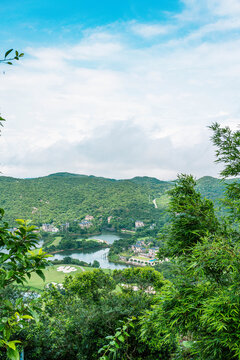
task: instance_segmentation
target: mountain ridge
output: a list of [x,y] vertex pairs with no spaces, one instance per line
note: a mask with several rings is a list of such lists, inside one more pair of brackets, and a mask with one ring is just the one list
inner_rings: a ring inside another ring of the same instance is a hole
[[[167,221],[167,215],[166,208],[168,201],[167,191],[173,186],[175,181],[168,181],[160,180],[154,177],[140,176],[129,179],[112,179],[90,175],[76,174],[64,172],[60,172],[41,177],[24,179],[2,176],[0,176],[0,207],[5,209],[5,219],[12,225],[16,218],[32,219],[34,223],[39,224],[46,222],[60,224],[74,219],[81,220],[88,214],[92,215],[96,218],[102,218],[105,225],[109,216],[115,218],[119,226],[126,228],[133,228],[135,219],[139,219],[143,221],[147,224],[155,223],[161,226]],[[217,203],[219,199],[223,197],[225,185],[222,180],[210,176],[206,176],[197,180],[197,188],[203,196],[209,198]],[[154,198],[159,205],[156,209],[153,202]],[[229,182],[234,181],[230,179],[225,181]]]

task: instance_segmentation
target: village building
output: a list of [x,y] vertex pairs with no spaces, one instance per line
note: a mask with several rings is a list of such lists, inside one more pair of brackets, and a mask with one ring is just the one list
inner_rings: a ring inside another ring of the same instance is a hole
[[132,245],[131,248],[134,252],[135,253],[140,253],[138,254],[143,253],[145,253],[143,254],[147,253],[147,249],[143,246],[139,244],[135,244],[137,245]]
[[48,232],[55,233],[59,231],[59,229],[52,224],[50,224],[44,223],[46,224],[42,224],[41,230],[46,231],[44,232]]
[[140,253],[141,251],[141,246],[139,245],[132,245],[131,248],[134,252],[135,253]]
[[139,220],[136,220],[135,223],[135,228],[140,228],[145,226],[144,222]]
[[90,221],[94,219],[95,218],[91,215],[86,215],[85,218],[86,221]]
[[152,247],[154,248],[150,248],[148,251],[148,253],[150,256],[151,257],[155,258],[157,255],[158,250],[159,252],[159,248],[157,247]]
[[145,246],[146,245],[144,240],[139,240],[136,242],[136,246],[137,245]]
[[159,264],[159,261],[155,259],[151,259],[147,260],[143,258],[144,259],[134,258],[136,257],[131,257],[128,261],[128,263],[139,266],[155,266],[158,262]]
[[110,224],[111,220],[113,217],[114,216],[109,216],[107,219],[108,224]]
[[92,224],[90,221],[88,221],[84,220],[80,222],[79,225],[81,229],[88,228],[93,225]]
[[157,252],[159,251],[159,247],[154,247],[148,248],[148,246],[146,245],[144,240],[138,240],[135,244],[131,246],[131,250],[138,256],[143,256],[143,257],[151,259],[155,259],[157,256]]
[[70,226],[69,222],[67,222],[65,223],[60,225],[62,231],[63,231],[66,230],[64,231],[68,230],[69,226]]

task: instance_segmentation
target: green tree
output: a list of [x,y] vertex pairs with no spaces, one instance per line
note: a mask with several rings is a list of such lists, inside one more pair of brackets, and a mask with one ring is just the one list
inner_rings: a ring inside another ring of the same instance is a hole
[[221,172],[222,177],[237,176],[240,172],[240,130],[233,131],[228,127],[222,127],[217,123],[215,123],[210,126],[210,128],[213,132],[212,138],[213,144],[217,147],[216,154],[216,163],[223,163],[225,167]]
[[139,267],[129,268],[122,270],[114,270],[113,277],[117,283],[122,284],[123,288],[131,290],[135,288],[132,287],[136,285],[139,290],[147,291],[151,293],[155,290],[155,291],[161,289],[162,286],[166,284],[166,280],[163,278],[162,274],[156,271],[152,268],[146,267],[143,268]]
[[[214,215],[212,204],[205,200],[200,199],[193,189],[193,182],[192,177],[181,178],[172,192],[170,207],[173,216],[170,232],[170,238],[166,241],[170,249],[168,253],[175,258],[175,278],[172,276],[172,285],[165,287],[153,309],[145,314],[142,319],[142,338],[150,345],[158,347],[167,346],[171,347],[174,342],[178,344],[178,348],[172,355],[174,359],[219,360],[231,360],[240,358],[239,314],[240,310],[239,296],[240,274],[239,233],[227,223],[219,224]],[[213,141],[218,148],[217,153],[217,160],[226,164],[221,175],[227,176],[231,175],[238,176],[240,167],[239,146],[239,132],[232,133],[229,128],[221,129],[219,125],[215,124],[211,127],[214,132]],[[237,194],[235,201],[229,201],[229,208],[235,212],[236,200],[240,198]],[[228,190],[225,196],[229,196]]]
[[[46,290],[39,300],[39,306],[44,310],[40,315],[39,322],[30,326],[24,330],[23,337],[29,339],[25,352],[28,360],[36,360],[40,359],[47,360],[63,360],[67,359],[72,360],[96,360],[100,357],[98,350],[110,341],[106,337],[116,333],[116,329],[122,326],[126,319],[134,317],[138,318],[145,309],[150,309],[154,302],[154,294],[142,291],[132,291],[126,292],[122,291],[117,287],[110,274],[106,274],[99,270],[91,272],[85,271],[80,277],[70,278],[63,290],[59,290],[53,287]],[[127,340],[119,351],[117,355],[119,359],[125,359],[125,354],[127,350],[127,359],[135,360],[146,359],[157,359],[158,354],[152,350],[141,341],[139,334],[139,326],[136,324],[128,333]],[[92,296],[91,287],[93,291],[96,296]]]
[[[8,231],[8,223],[3,223],[0,227],[0,294],[3,300],[0,305],[0,348],[6,351],[9,359],[19,359],[18,347],[16,345],[20,343],[16,338],[14,334],[24,326],[26,326],[28,321],[33,318],[34,310],[31,306],[28,306],[21,297],[14,301],[6,295],[6,290],[10,285],[17,286],[14,284],[24,284],[34,271],[42,278],[45,278],[42,270],[47,264],[47,255],[41,249],[37,252],[32,252],[32,250],[38,243],[38,237],[36,233],[36,227],[30,225],[28,221],[18,220],[18,228],[12,233]],[[5,211],[0,208],[0,221]]]
[[101,297],[107,297],[110,291],[115,289],[116,285],[113,279],[107,274],[103,272],[104,271],[99,269],[94,271],[90,272],[89,271],[78,274],[72,278],[71,276],[66,278],[65,283],[64,281],[64,286],[67,290],[72,292],[80,297],[85,299],[88,301],[95,301],[93,302],[99,301]]
[[169,204],[169,210],[171,218],[171,223],[164,242],[165,246],[160,249],[161,258],[185,256],[192,251],[193,247],[207,234],[213,234],[217,231],[219,224],[214,212],[214,207],[212,201],[201,197],[200,193],[195,190],[196,182],[191,175],[180,174],[173,189],[169,191],[170,196],[171,196]]
[[[240,173],[240,130],[233,131],[228,127],[223,127],[222,129],[218,123],[215,123],[210,127],[213,132],[212,141],[216,148],[216,163],[224,163],[224,167],[220,174],[225,178],[230,176],[237,177]],[[240,184],[237,180],[234,182],[226,184],[226,196],[224,200],[224,204],[228,209],[230,213],[230,221],[235,223],[236,226],[239,226],[240,216]]]

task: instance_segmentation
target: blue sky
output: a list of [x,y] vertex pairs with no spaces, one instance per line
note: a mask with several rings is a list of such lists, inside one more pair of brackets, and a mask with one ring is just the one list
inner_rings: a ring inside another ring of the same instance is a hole
[[40,176],[59,171],[65,171],[119,178],[127,178],[138,175],[154,176],[163,179],[175,179],[178,172],[191,173],[197,177],[208,175],[218,176],[219,168],[214,163],[214,150],[209,139],[211,135],[208,126],[215,121],[235,128],[240,121],[239,89],[240,85],[240,1],[235,0],[129,1],[10,1],[1,0],[0,49],[17,48],[25,53],[24,59],[10,68],[1,64],[0,75],[0,112],[7,120],[0,143],[1,169],[4,175],[20,177]]
[[183,3],[175,0],[153,0],[149,1],[145,0],[125,0],[121,1],[101,0],[103,1],[93,0],[84,1],[78,0],[58,0],[44,0],[38,1],[34,0],[10,1],[2,0],[0,12],[1,14],[1,32],[5,38],[5,42],[17,43],[21,45],[29,44],[39,42],[46,44],[52,41],[73,41],[81,36],[81,31],[90,27],[103,26],[117,22],[126,22],[131,21],[148,22],[153,23],[161,21],[166,21],[183,7]]

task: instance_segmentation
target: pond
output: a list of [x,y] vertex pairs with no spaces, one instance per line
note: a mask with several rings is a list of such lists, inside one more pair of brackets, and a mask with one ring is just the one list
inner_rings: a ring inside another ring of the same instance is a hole
[[[105,249],[99,250],[98,251],[90,252],[68,251],[55,254],[54,255],[51,259],[51,260],[58,259],[58,260],[62,259],[66,256],[69,256],[75,259],[76,259],[87,262],[88,263],[93,263],[94,260],[96,260],[100,263],[100,267],[114,270],[115,269],[123,269],[127,267],[126,265],[118,264],[113,263],[109,261],[107,256],[109,251],[109,248]],[[129,236],[117,233],[104,231],[99,235],[90,236],[89,239],[99,239],[104,240],[108,243],[111,244],[116,240],[118,240],[123,237],[129,237]]]
[[96,260],[100,263],[100,267],[114,270],[115,269],[123,269],[127,267],[126,265],[112,263],[110,262],[109,261],[107,256],[109,251],[109,248],[105,249],[104,249],[93,252],[84,252],[71,251],[73,252],[68,251],[55,254],[53,256],[50,260],[58,259],[58,260],[62,259],[67,256],[69,256],[75,259],[76,259],[87,262],[87,263],[91,263],[95,260]]
[[126,237],[130,237],[124,234],[115,233],[115,232],[104,231],[99,235],[94,235],[87,238],[92,239],[96,239],[105,240],[108,244],[112,244],[115,240],[119,240],[121,238]]
[[[123,269],[129,266],[121,264],[116,264],[109,261],[107,256],[109,251],[109,248],[104,249],[92,252],[67,251],[55,254],[51,258],[51,260],[58,259],[58,260],[62,259],[67,256],[89,263],[93,263],[94,260],[96,260],[100,263],[100,267],[114,270],[115,269]],[[113,233],[105,231],[100,234],[101,235],[90,236],[89,239],[99,239],[104,240],[111,245],[114,241],[124,237],[129,237],[129,235],[121,234],[117,233]],[[38,244],[37,248],[39,248],[43,245],[43,241],[41,239]],[[7,253],[7,250],[1,249],[1,252]]]

